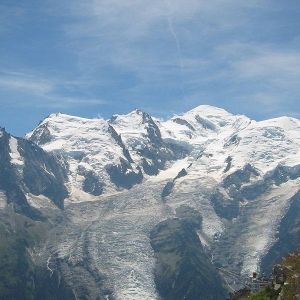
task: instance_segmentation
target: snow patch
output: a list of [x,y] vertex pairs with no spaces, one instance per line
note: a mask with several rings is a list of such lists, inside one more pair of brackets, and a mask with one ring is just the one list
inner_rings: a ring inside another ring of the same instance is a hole
[[26,198],[29,204],[33,207],[38,209],[42,211],[45,210],[52,210],[57,211],[59,210],[57,206],[48,198],[45,196],[41,195],[37,196],[30,193],[26,193]]
[[0,209],[3,209],[7,207],[7,199],[5,191],[0,190]]
[[24,166],[24,161],[18,150],[18,140],[16,138],[12,137],[11,136],[9,141],[10,151],[11,163],[18,166]]

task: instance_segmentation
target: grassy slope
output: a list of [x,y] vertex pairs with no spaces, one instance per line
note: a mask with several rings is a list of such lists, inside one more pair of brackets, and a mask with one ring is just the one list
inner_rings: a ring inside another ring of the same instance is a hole
[[262,291],[255,294],[251,296],[246,298],[248,300],[268,300],[270,295],[270,288],[268,287],[266,288]]
[[[300,295],[300,251],[298,251],[291,253],[284,258],[281,264],[282,267],[287,267],[289,272],[286,272],[286,276],[285,283],[282,287],[281,298],[279,299],[286,300],[290,300],[299,299]],[[268,287],[264,290],[248,298],[248,300],[258,300],[273,299],[277,299],[277,295],[271,297],[272,293],[272,287]]]
[[283,299],[287,300],[298,299],[300,298],[300,252],[299,250],[290,254],[283,260],[282,265],[289,268],[290,272],[287,274],[286,285],[283,286]]

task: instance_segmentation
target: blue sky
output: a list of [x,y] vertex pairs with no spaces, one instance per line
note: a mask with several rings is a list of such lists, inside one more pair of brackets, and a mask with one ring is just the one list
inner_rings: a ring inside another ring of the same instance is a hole
[[3,1],[0,5],[0,125],[13,135],[22,136],[37,126],[38,122],[55,111],[90,118],[102,117],[106,119],[115,114],[123,114],[139,108],[156,117],[165,118],[182,113],[202,104],[207,104],[221,107],[235,114],[244,114],[251,118],[258,120],[285,115],[300,118],[300,4],[298,0],[244,0],[151,0],[83,0],[36,0],[20,1]]

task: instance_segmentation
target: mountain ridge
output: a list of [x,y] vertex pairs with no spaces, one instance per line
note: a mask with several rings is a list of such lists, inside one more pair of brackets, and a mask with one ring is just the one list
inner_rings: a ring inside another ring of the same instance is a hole
[[[200,155],[204,148],[211,152],[216,152],[211,142],[223,142],[223,145],[218,145],[219,149],[228,147],[230,150],[245,140],[244,146],[248,146],[252,139],[256,142],[262,144],[262,137],[266,140],[271,137],[273,142],[283,136],[282,131],[283,125],[288,126],[290,130],[296,130],[290,124],[297,123],[296,129],[300,128],[299,120],[286,117],[257,122],[240,115],[235,116],[221,109],[203,105],[196,108],[181,116],[175,116],[164,122],[154,119],[140,110],[136,110],[126,115],[115,115],[107,121],[103,119],[89,119],[70,116],[63,114],[52,114],[48,117],[33,131],[26,135],[27,139],[34,141],[47,151],[52,153],[64,151],[64,149],[70,149],[69,155],[78,160],[82,155],[87,156],[85,152],[80,152],[80,142],[82,148],[93,148],[93,143],[80,141],[80,136],[86,136],[86,140],[95,141],[95,148],[102,149],[96,142],[98,140],[107,146],[114,143],[108,135],[103,134],[104,131],[108,131],[108,126],[112,126],[115,133],[116,142],[120,147],[114,146],[115,150],[108,153],[98,153],[99,157],[94,160],[98,163],[102,159],[103,168],[113,161],[115,165],[120,163],[120,158],[124,159],[134,172],[138,172],[132,163],[132,155],[136,166],[148,168],[148,175],[155,175],[160,170],[165,168],[164,163],[150,171],[153,164],[152,158],[147,157],[148,150],[146,151],[150,135],[160,147],[175,145],[182,153],[180,159],[187,155]],[[71,137],[75,136],[73,146],[64,142],[62,146],[58,143]],[[242,168],[250,160],[249,156],[237,165],[236,169]],[[178,160],[172,148],[167,160]],[[231,158],[231,166],[235,166],[231,155],[223,156],[224,161]],[[45,136],[49,136],[51,128],[52,140],[45,142]],[[83,126],[87,129],[77,133],[78,128]],[[82,162],[83,167],[96,167]],[[217,135],[217,137],[208,139],[208,135]],[[247,138],[251,130],[256,132]],[[184,120],[186,124],[179,124],[180,120]],[[61,136],[60,131],[69,132]],[[253,161],[259,161],[258,157],[254,157]],[[220,165],[222,163],[219,159],[216,164]],[[96,135],[102,132],[102,138]],[[261,135],[260,139],[256,138],[259,133]],[[100,176],[104,177],[103,169]],[[70,127],[62,126],[67,123]],[[140,155],[141,151],[147,152]],[[202,117],[198,116],[202,111]],[[75,148],[72,153],[72,147]]]

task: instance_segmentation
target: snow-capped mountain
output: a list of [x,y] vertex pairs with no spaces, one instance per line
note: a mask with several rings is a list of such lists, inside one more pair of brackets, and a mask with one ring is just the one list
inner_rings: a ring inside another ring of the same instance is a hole
[[[115,115],[110,119],[88,119],[60,114],[52,114],[44,120],[31,132],[26,135],[26,139],[6,138],[4,152],[19,181],[29,206],[46,214],[51,211],[51,220],[55,225],[48,233],[45,242],[32,252],[32,258],[36,264],[46,265],[50,273],[57,269],[78,298],[100,299],[182,299],[190,293],[201,299],[221,299],[224,294],[219,279],[214,279],[214,266],[247,276],[254,271],[266,271],[277,257],[296,248],[300,240],[299,220],[300,148],[300,120],[284,117],[258,122],[241,115],[233,115],[222,109],[210,106],[199,106],[184,114],[163,122],[137,109],[126,115]],[[54,195],[45,193],[46,189],[36,189],[36,184],[24,172],[23,151],[31,151],[45,158],[30,156],[39,170],[45,170],[37,177],[52,176],[62,185],[50,185]],[[210,290],[199,286],[201,269],[206,270],[208,280],[220,285]],[[54,203],[63,210],[58,224],[53,217],[57,211],[49,206]],[[46,157],[60,165],[52,170],[45,162]],[[2,130],[0,142],[7,133]],[[191,261],[191,256],[200,258]],[[285,247],[280,246],[285,240]]]

